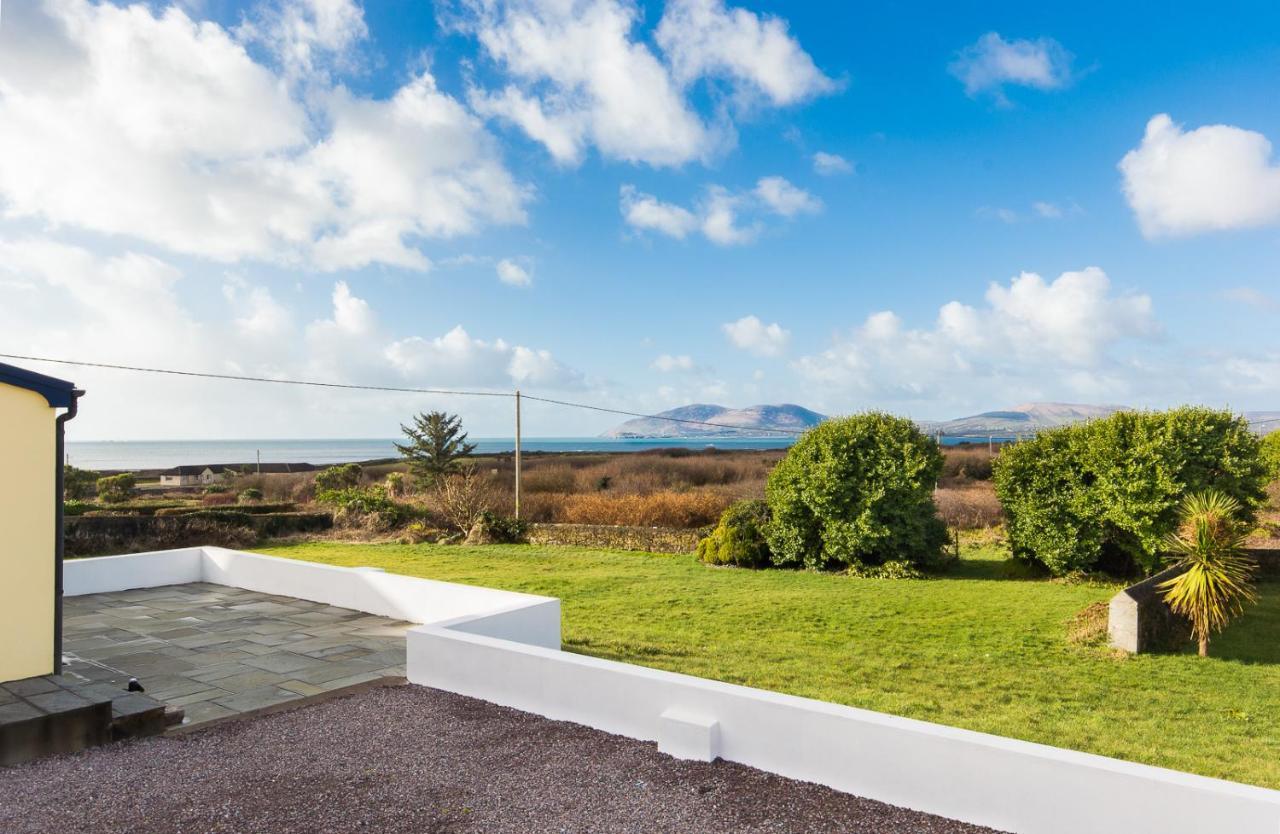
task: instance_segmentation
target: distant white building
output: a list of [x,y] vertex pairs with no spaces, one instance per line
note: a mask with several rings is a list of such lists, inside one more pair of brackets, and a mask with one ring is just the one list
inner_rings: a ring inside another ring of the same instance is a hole
[[315,471],[318,467],[305,463],[257,463],[251,464],[186,465],[171,468],[160,473],[160,486],[204,486],[222,482],[238,474],[283,474]]
[[225,476],[225,470],[220,468],[217,472],[210,466],[185,465],[176,467],[163,471],[160,475],[160,485],[165,486],[189,486],[208,485],[222,480]]

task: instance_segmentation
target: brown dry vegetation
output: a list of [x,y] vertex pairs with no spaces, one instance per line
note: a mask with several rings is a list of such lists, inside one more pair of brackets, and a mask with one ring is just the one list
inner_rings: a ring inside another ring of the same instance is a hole
[[[527,521],[692,528],[714,524],[724,508],[738,499],[764,497],[766,478],[785,450],[732,451],[675,449],[658,449],[639,453],[527,454],[523,460],[521,515]],[[977,529],[998,525],[1002,515],[990,483],[993,454],[983,446],[947,448],[943,474],[935,498],[946,524],[959,529]],[[314,473],[240,476],[229,488],[232,496],[249,487],[261,489],[264,501],[306,503],[314,497]],[[510,516],[514,509],[514,463],[511,455],[476,457],[476,473],[486,484],[492,511]],[[382,464],[364,469],[363,482],[369,484],[382,482],[390,471],[404,471],[404,465]],[[429,513],[436,509],[434,495],[412,490],[407,499]]]

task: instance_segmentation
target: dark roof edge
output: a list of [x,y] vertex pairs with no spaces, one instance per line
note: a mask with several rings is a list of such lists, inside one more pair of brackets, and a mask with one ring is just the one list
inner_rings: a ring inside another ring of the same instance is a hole
[[74,383],[41,374],[16,366],[0,363],[0,382],[35,392],[43,396],[52,408],[69,408],[76,397],[84,392],[77,390]]

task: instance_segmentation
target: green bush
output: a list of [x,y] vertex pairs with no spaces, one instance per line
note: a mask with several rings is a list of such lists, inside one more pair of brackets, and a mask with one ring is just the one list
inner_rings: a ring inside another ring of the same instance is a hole
[[359,486],[364,469],[358,464],[350,463],[324,469],[317,473],[315,480],[315,485],[318,501],[321,493],[351,489]]
[[136,484],[135,476],[129,472],[116,475],[99,478],[96,482],[97,495],[100,500],[107,503],[118,503],[127,501],[132,495]]
[[944,461],[939,447],[909,420],[878,412],[870,412],[843,419],[827,421],[803,435],[768,476],[766,495],[772,519],[766,535],[775,565],[831,569],[904,560],[920,566],[938,560],[947,535],[933,501],[933,492]]
[[1264,436],[1261,441],[1260,453],[1267,470],[1268,478],[1273,481],[1280,480],[1280,430],[1275,430]]
[[317,501],[335,508],[335,523],[350,526],[359,524],[376,529],[389,529],[400,526],[412,515],[411,507],[391,500],[382,484],[365,487],[351,487],[335,490],[328,490],[317,494]]
[[524,542],[527,534],[527,526],[524,521],[500,515],[488,510],[481,512],[467,537],[468,543],[481,543],[510,544]]
[[697,549],[697,558],[708,564],[758,568],[768,567],[771,563],[771,556],[766,536],[770,516],[767,502],[758,500],[741,500],[728,507],[722,514],[718,524],[707,537],[700,540]]
[[93,503],[74,499],[64,500],[63,509],[64,516],[78,516],[91,511],[99,509],[99,506]]
[[80,469],[69,464],[64,464],[63,493],[64,500],[83,500],[92,497],[98,474],[89,470]]
[[250,487],[240,492],[238,497],[239,501],[244,503],[258,501],[263,498],[263,493],[261,489]]
[[1263,498],[1266,475],[1257,440],[1244,420],[1227,412],[1197,407],[1187,407],[1161,412],[1121,412],[1106,418],[1045,432],[1031,440],[1006,447],[995,463],[995,487],[1006,515],[1009,540],[1015,556],[1045,566],[1056,575],[1100,569],[1116,573],[1132,572],[1136,567],[1150,574],[1160,567],[1165,539],[1177,527],[1179,504],[1188,494],[1215,487],[1238,501],[1249,521]]

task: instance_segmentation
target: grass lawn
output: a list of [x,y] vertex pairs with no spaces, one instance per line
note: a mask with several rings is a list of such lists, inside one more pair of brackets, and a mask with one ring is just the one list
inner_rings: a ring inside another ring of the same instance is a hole
[[1211,645],[1215,657],[1200,659],[1188,653],[1119,657],[1103,647],[1072,645],[1065,638],[1068,621],[1088,604],[1108,599],[1119,586],[1096,584],[1071,585],[1024,577],[994,548],[973,548],[946,577],[922,581],[858,579],[813,573],[709,568],[690,557],[531,546],[457,547],[424,545],[313,543],[263,548],[269,554],[345,566],[375,565],[397,573],[561,597],[566,650],[1276,788],[1280,781],[1280,584],[1261,585],[1261,602]]

